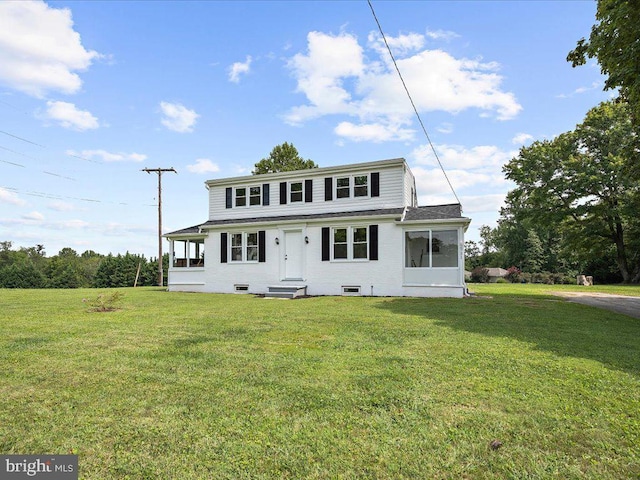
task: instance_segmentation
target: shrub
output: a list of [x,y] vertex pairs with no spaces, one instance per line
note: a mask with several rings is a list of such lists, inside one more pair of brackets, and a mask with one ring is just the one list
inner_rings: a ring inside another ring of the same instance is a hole
[[89,311],[98,312],[108,312],[117,310],[121,301],[125,294],[117,290],[109,293],[101,293],[94,299],[83,299],[83,302],[89,306]]
[[477,267],[472,270],[471,275],[471,281],[477,283],[489,283],[489,270],[484,267]]
[[507,268],[507,273],[504,278],[508,281],[512,283],[521,283],[522,281],[522,272],[517,267],[513,266],[508,269]]

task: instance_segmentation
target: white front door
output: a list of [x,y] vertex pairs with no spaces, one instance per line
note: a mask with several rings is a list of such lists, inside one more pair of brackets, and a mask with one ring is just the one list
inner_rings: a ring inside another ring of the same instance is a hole
[[284,257],[285,279],[303,279],[303,274],[302,261],[303,257],[302,253],[303,245],[302,233],[301,229],[296,231],[285,231],[285,253]]

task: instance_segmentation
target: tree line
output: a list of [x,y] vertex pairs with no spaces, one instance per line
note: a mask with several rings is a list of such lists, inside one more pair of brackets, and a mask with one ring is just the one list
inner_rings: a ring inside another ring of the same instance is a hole
[[[12,241],[2,241],[0,245],[0,288],[107,288],[157,285],[158,269],[157,259],[129,253],[114,255],[104,255],[88,250],[81,254],[70,248],[64,248],[56,255],[47,258],[44,245],[12,249]],[[168,262],[168,255],[163,255],[163,263],[166,277]]]
[[516,184],[516,188],[508,193],[496,228],[481,227],[481,243],[467,242],[467,267],[475,268],[481,265],[506,268],[513,267],[528,273],[551,272],[573,276],[577,274],[593,275],[599,283],[640,283],[640,138],[634,126],[633,112],[626,100],[619,98],[601,104],[589,111],[581,125],[550,140],[536,141],[529,146],[521,148],[518,155],[503,167],[504,176]]

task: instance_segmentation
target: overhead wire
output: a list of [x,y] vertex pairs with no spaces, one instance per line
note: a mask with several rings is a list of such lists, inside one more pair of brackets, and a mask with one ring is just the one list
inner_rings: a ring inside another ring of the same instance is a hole
[[412,106],[419,123],[440,168],[452,192],[458,203],[461,205],[460,199],[456,193],[443,165],[432,142],[411,95],[398,66],[381,25],[378,19],[373,6],[371,0],[367,0],[369,6],[392,61]]
[[[45,198],[61,200],[65,199],[70,200],[74,200],[86,202],[97,203],[113,204],[114,205],[131,206],[132,205],[124,202],[114,202],[95,199],[89,198],[75,197],[62,195],[53,194],[45,192],[33,191],[26,191],[15,188],[14,187],[0,186],[0,189],[2,189],[16,193],[19,193],[23,195]],[[147,204],[141,206],[145,206],[152,207],[157,207],[157,204],[154,205],[148,204]]]
[[45,146],[29,140],[19,136],[15,135],[12,134],[2,130],[0,130],[0,133],[4,134],[30,144],[41,147],[42,148],[46,148]]
[[[57,200],[71,200],[94,203],[99,203],[126,206],[132,206],[132,204],[124,202],[115,202],[90,198],[85,198],[61,195],[53,194],[45,192],[33,191],[26,191],[11,187],[0,185],[0,189],[24,195]],[[26,138],[8,132],[0,129],[2,134],[41,148],[47,149],[49,147]],[[83,161],[100,164],[106,163],[96,160],[73,154],[67,151],[66,155]],[[4,150],[23,157],[38,161],[39,159],[0,145],[0,149]],[[74,178],[56,173],[42,170],[44,174],[68,180],[78,181]],[[0,159],[0,162],[22,168],[29,168],[21,163]],[[1,103],[19,111],[22,111],[10,103],[0,100]],[[139,206],[152,207],[157,207],[157,204],[143,204]],[[22,112],[27,115],[27,112]]]

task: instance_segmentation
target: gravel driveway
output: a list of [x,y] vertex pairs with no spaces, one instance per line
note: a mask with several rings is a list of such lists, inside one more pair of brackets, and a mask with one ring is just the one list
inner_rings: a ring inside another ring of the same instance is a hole
[[609,310],[636,318],[640,318],[640,297],[636,297],[616,295],[607,294],[595,292],[554,292],[554,294],[565,298],[569,301]]

